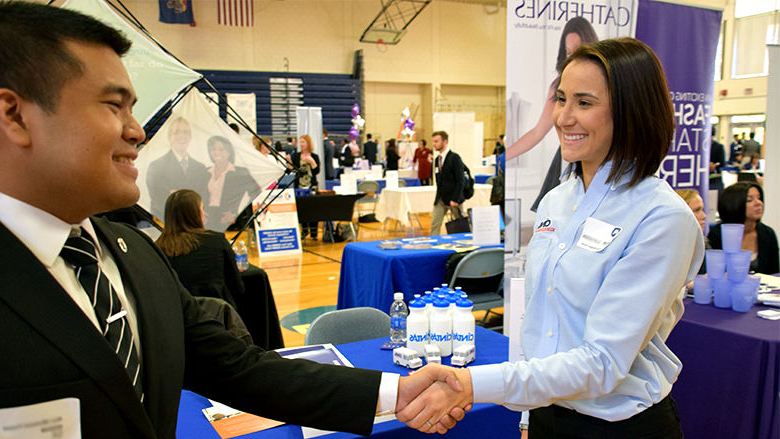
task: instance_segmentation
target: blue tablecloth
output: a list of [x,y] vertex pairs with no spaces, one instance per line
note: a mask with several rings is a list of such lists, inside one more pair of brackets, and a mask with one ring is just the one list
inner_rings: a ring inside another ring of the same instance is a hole
[[[518,426],[520,419],[520,413],[511,411],[502,406],[490,404],[475,404],[474,407],[456,427],[444,436],[452,438],[472,438],[487,434],[497,438],[519,437]],[[183,391],[179,411],[177,437],[181,439],[220,439],[202,414],[201,410],[210,406],[206,398],[191,392]],[[350,361],[356,367],[373,369],[404,374],[408,374],[409,370],[392,363],[392,351],[378,349],[388,339],[382,338],[341,345],[337,347]],[[476,348],[476,358],[472,365],[489,364],[506,361],[508,354],[508,338],[500,334],[476,326],[475,338]],[[378,438],[429,438],[433,437],[408,428],[400,422],[394,420],[375,425],[372,436]],[[240,437],[242,438],[271,439],[299,439],[303,437],[299,426],[285,425],[256,433]],[[334,433],[323,437],[329,439],[354,438],[361,436],[345,433]],[[450,357],[444,357],[443,364],[449,364]]]
[[667,340],[667,344],[683,363],[683,369],[671,391],[680,415],[682,428],[686,438],[728,439],[735,438],[774,439],[780,437],[780,321],[765,320],[756,316],[757,311],[771,307],[756,306],[746,313],[739,313],[726,309],[718,309],[711,305],[699,305],[686,298],[684,315]]
[[[379,248],[380,241],[348,243],[343,250],[341,266],[337,309],[367,306],[376,308],[387,312],[392,302],[394,292],[403,292],[407,302],[415,294],[421,294],[450,280],[445,278],[447,257],[454,251],[441,249],[385,250]],[[453,234],[429,237],[437,241],[433,245],[471,239],[471,234]]]
[[485,184],[489,178],[494,176],[496,175],[482,174],[478,174],[473,176],[476,184]]
[[[421,181],[417,178],[399,178],[399,180],[405,181],[407,187],[414,186],[421,186]],[[340,180],[326,180],[326,190],[333,190],[333,187],[340,185]],[[375,180],[379,185],[379,191],[376,193],[379,193],[385,188],[386,184],[386,180],[382,179],[380,180]],[[359,184],[362,180],[358,180],[357,183]]]

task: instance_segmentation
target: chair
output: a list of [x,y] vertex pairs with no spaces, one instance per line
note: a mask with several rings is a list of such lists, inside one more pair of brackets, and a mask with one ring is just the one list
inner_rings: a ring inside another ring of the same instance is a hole
[[494,176],[491,176],[486,180],[485,184],[493,185],[493,183],[496,179],[498,177]]
[[321,344],[325,343],[340,344],[389,336],[390,320],[389,315],[377,309],[369,307],[360,307],[333,311],[322,314],[313,321],[308,330],[305,337],[305,345]]
[[407,185],[406,180],[399,178],[398,181],[398,187],[406,187]]
[[360,216],[362,211],[359,207],[366,204],[373,204],[373,208],[371,212],[375,213],[378,201],[379,183],[371,180],[363,180],[357,186],[357,191],[360,192],[365,193],[364,197],[357,200],[357,204],[356,208],[358,216]]
[[[504,306],[504,299],[499,293],[503,284],[504,264],[504,248],[484,248],[475,250],[464,257],[458,263],[449,282],[451,289],[460,285],[474,303],[473,311],[486,310],[485,316],[479,324],[484,326],[492,309]],[[490,328],[493,329],[501,329],[501,325]]]

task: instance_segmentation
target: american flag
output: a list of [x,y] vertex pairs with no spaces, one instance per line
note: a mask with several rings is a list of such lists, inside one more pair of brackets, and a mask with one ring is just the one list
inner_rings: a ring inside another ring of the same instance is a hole
[[217,4],[218,24],[233,26],[245,26],[249,27],[254,25],[253,0],[218,0]]

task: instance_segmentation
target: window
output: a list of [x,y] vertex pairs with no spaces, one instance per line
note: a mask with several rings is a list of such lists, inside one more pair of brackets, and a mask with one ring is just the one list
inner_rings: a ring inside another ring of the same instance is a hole
[[768,71],[768,56],[765,44],[778,44],[780,33],[780,0],[737,0],[735,7],[735,20],[732,65],[732,78],[766,75]]

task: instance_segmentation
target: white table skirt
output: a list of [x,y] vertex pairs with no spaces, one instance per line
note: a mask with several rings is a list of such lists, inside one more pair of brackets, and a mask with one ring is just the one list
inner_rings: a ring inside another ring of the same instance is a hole
[[[417,187],[407,187],[395,189],[384,189],[380,195],[375,215],[380,222],[388,219],[394,219],[406,226],[410,225],[409,214],[428,213],[432,212],[436,191],[436,186],[421,186]],[[484,184],[475,184],[475,195],[463,204],[464,210],[476,206],[489,206],[492,185]]]

